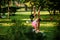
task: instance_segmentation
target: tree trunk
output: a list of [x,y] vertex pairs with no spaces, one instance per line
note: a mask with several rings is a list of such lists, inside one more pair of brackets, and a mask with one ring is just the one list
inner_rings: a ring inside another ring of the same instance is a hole
[[56,11],[54,8],[53,14],[55,15],[55,11]]
[[9,7],[11,6],[12,0],[8,0],[8,18],[10,18],[9,15],[10,15],[10,11]]
[[1,4],[0,6],[0,19],[1,17]]
[[51,16],[51,10],[48,10],[48,11]]
[[[0,3],[0,19],[1,17],[1,2]],[[0,1],[1,1],[1,0],[0,0]]]
[[60,15],[60,11],[59,9],[59,13]]
[[33,7],[33,6],[31,2],[30,1],[31,9],[31,13],[32,15]]
[[24,3],[25,7],[25,11],[27,11],[27,5],[25,4]]
[[9,4],[8,7],[8,19],[9,17],[9,13],[10,15],[9,8]]
[[10,5],[11,1],[10,3],[11,0],[8,0],[8,20],[10,17],[9,18],[10,12],[9,13],[10,10],[9,9]]

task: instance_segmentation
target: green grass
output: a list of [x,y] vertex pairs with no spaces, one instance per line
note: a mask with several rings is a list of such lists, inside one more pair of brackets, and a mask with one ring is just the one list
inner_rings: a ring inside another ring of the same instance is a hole
[[[24,26],[23,24],[26,23],[26,21],[28,21],[27,19],[30,19],[29,17],[30,17],[30,12],[16,12],[16,16],[10,16],[10,20],[7,21],[5,19],[0,19],[1,21],[0,22],[3,23],[5,22],[5,23],[9,23],[12,22],[12,20],[16,19],[15,20],[20,20],[18,22],[21,21],[23,23],[17,24],[18,25],[22,24],[23,25],[22,27]],[[54,37],[54,30],[55,30],[55,26],[52,26],[50,25],[48,26],[46,25],[46,26],[43,25],[40,28],[41,31],[44,31],[47,37],[47,40],[53,40],[53,37]],[[7,34],[8,29],[10,29],[10,27],[7,27],[0,25],[0,35],[2,35],[2,34]],[[41,11],[41,17],[42,19],[49,19],[51,17],[48,15],[49,13],[47,11],[45,12],[45,11]],[[56,25],[57,21],[51,21],[49,20],[47,21],[46,20],[45,21],[43,20],[43,21],[41,21],[41,24],[49,24],[50,23],[52,24],[53,22],[55,23],[54,25]],[[25,25],[29,31],[29,27],[32,27],[32,25],[28,25],[28,24],[27,25]],[[55,17],[59,17],[57,15],[56,16],[51,16],[54,17],[54,19],[56,19]],[[26,19],[26,20],[22,20],[22,19]],[[31,24],[31,22],[29,24]],[[45,14],[45,13],[47,13]],[[44,15],[43,15],[44,14]],[[14,26],[13,27],[14,27]]]

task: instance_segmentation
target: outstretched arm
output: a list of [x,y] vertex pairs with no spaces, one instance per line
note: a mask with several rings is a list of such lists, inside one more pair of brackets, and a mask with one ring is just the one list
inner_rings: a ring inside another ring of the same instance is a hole
[[40,8],[42,7],[39,7],[38,12],[38,18],[40,18]]
[[42,7],[39,7],[38,12],[38,25],[37,29],[39,30],[40,24],[40,8]]
[[36,14],[36,8],[37,7],[33,6],[34,18]]

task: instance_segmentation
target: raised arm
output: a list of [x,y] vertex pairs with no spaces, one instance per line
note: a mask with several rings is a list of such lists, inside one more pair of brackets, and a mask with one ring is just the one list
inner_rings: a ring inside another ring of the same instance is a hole
[[40,18],[40,8],[42,7],[39,7],[38,12],[38,18]]
[[37,7],[33,6],[33,10],[34,14],[33,14],[35,18],[36,12],[36,8]]
[[40,24],[40,8],[42,7],[39,7],[38,12],[38,25],[37,29],[39,30]]

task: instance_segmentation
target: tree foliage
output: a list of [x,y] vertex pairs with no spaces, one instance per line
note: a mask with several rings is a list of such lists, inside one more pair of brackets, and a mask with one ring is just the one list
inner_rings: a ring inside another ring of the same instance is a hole
[[60,12],[60,7],[59,9],[60,5],[59,6],[60,2],[59,0],[46,0],[46,5],[47,9],[49,12],[50,14],[50,11],[53,11],[54,16],[56,14],[56,10],[59,10]]

